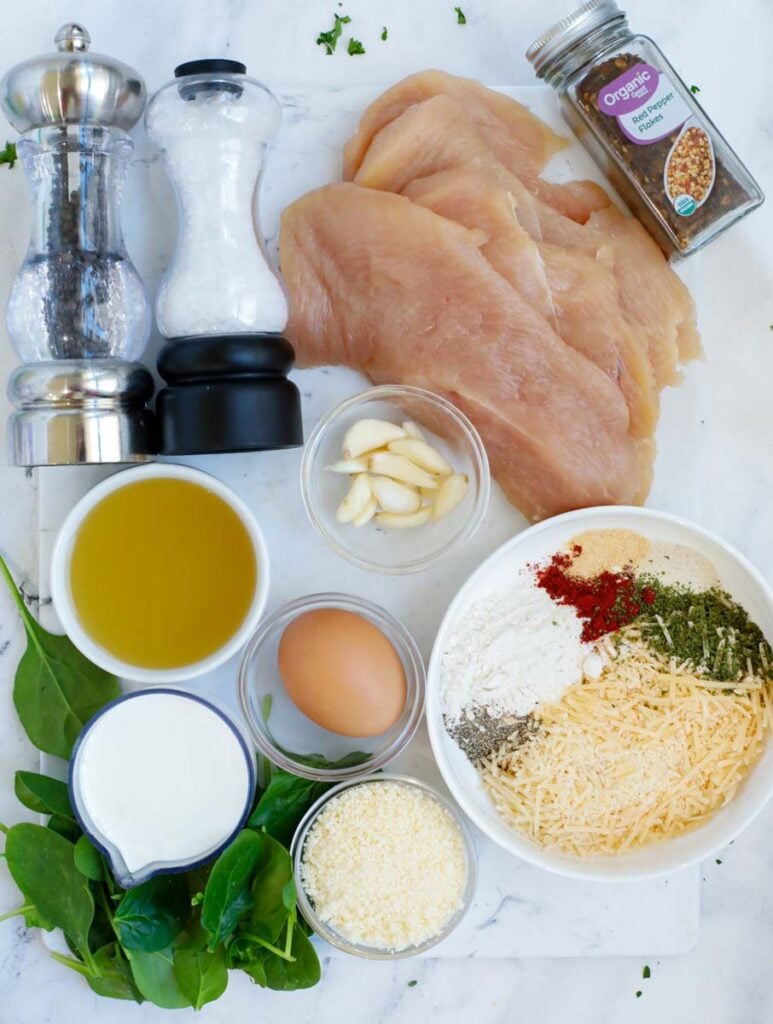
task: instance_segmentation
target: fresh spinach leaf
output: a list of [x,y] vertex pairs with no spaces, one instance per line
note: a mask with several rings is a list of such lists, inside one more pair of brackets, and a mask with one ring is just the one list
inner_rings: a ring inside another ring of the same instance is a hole
[[19,610],[27,635],[27,647],[18,665],[14,683],[14,704],[20,721],[32,743],[41,751],[67,759],[77,737],[85,723],[105,704],[119,695],[120,689],[116,677],[94,665],[79,652],[67,637],[49,633],[32,616],[16,586],[4,560],[0,557],[0,573],[6,580]]
[[[248,918],[250,932],[271,943],[275,943],[287,920],[289,912],[295,908],[295,891],[292,865],[288,851],[268,834],[264,835],[264,854],[255,874],[252,884],[253,905]],[[290,898],[289,907],[286,901]]]
[[253,906],[251,883],[268,838],[250,829],[244,829],[218,858],[213,866],[205,889],[200,921],[209,934],[209,949],[213,950],[233,932],[241,916]]
[[226,965],[224,948],[220,945],[214,952],[206,949],[177,949],[174,954],[173,970],[181,991],[195,1009],[200,1009],[207,1003],[218,999],[225,991],[228,981],[228,973]]
[[73,844],[75,844],[81,835],[81,831],[76,821],[71,818],[55,814],[48,819],[47,828],[55,832]]
[[36,824],[22,823],[12,827],[6,835],[5,854],[9,869],[27,904],[31,904],[40,916],[52,926],[60,928],[69,936],[85,961],[90,964],[91,960],[88,944],[88,935],[94,916],[94,903],[88,880],[75,867],[73,845],[54,831]]
[[168,948],[151,953],[140,950],[125,950],[130,964],[133,978],[138,990],[145,999],[164,1009],[173,1009],[191,1007],[191,1002],[181,989],[174,971],[174,952],[172,948]]
[[96,882],[102,881],[105,876],[105,865],[103,857],[90,841],[86,835],[81,835],[75,843],[74,859],[77,869],[87,878]]
[[311,804],[330,787],[327,783],[304,779],[277,768],[273,773],[268,786],[258,801],[248,821],[249,828],[265,828],[266,832],[283,844],[289,844],[298,822]]
[[[288,847],[298,823],[310,806],[334,784],[302,778],[275,767],[268,785],[257,801],[248,821],[248,827],[258,829],[263,828],[272,836]],[[342,768],[366,763],[373,755],[360,751],[353,751],[333,762],[320,754],[298,755],[293,752],[290,756],[302,763],[318,768]]]
[[26,807],[35,812],[43,814],[58,815],[69,818],[74,818],[67,785],[60,780],[38,773],[20,770],[15,773],[15,794],[18,800]]
[[125,949],[158,952],[168,947],[184,928],[190,909],[190,898],[185,880],[181,874],[156,876],[127,891],[120,901],[114,916],[114,924],[119,940]]
[[226,966],[231,969],[240,969],[248,975],[252,981],[262,987],[266,987],[266,975],[262,957],[266,951],[263,943],[251,936],[243,934],[237,934],[226,948]]
[[[262,987],[267,987],[267,980],[266,971],[262,960],[259,955],[256,959],[241,964],[239,968],[250,977],[252,981]],[[261,948],[256,946],[256,949]]]
[[114,942],[97,950],[94,954],[94,963],[99,972],[98,976],[92,973],[86,975],[87,982],[92,990],[101,997],[133,1001],[141,1004],[145,999],[135,984],[130,965],[119,944]]
[[261,956],[266,979],[265,987],[276,990],[288,991],[312,987],[319,982],[321,975],[321,968],[315,949],[305,934],[297,926],[292,933],[291,955],[293,959],[287,960],[264,950]]

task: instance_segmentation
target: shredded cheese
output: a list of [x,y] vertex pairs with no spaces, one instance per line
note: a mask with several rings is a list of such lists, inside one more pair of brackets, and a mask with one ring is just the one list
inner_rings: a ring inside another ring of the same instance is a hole
[[499,813],[508,823],[544,847],[582,856],[617,853],[680,834],[705,822],[734,795],[739,784],[761,754],[773,720],[769,682],[752,675],[731,684],[718,684],[652,652],[633,630],[617,646],[606,647],[607,663],[600,677],[569,688],[559,702],[543,706],[536,712],[539,726],[532,739],[516,750],[500,750],[482,766],[483,781]]
[[373,781],[344,790],[324,807],[304,842],[301,869],[302,885],[320,919],[349,941],[382,950],[401,951],[439,935],[462,905],[468,872],[466,848],[461,831],[449,812],[430,794],[394,781]]

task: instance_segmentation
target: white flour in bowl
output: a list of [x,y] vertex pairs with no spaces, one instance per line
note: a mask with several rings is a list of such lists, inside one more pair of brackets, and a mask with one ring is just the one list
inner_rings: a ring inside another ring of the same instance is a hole
[[557,701],[566,688],[581,681],[584,663],[592,652],[592,646],[581,642],[582,623],[573,608],[555,603],[546,592],[535,585],[531,573],[526,570],[516,576],[513,586],[472,606],[447,644],[441,662],[440,689],[445,715],[450,723],[458,722],[464,711],[476,706],[485,708],[494,716],[508,715],[521,716],[529,714],[539,703]]

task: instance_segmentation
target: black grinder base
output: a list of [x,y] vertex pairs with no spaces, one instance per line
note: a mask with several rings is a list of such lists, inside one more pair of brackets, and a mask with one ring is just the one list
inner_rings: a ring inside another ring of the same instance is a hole
[[274,332],[196,337],[183,337],[170,340],[160,352],[157,369],[168,385],[157,394],[156,407],[160,438],[159,447],[162,454],[176,455],[282,449],[301,446],[303,442],[300,395],[297,388],[287,377],[294,363],[294,350],[286,338]]

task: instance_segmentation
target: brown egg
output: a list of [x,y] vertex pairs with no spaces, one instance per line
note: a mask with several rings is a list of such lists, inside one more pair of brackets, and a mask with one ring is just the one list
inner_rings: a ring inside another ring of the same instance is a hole
[[406,679],[402,664],[392,644],[374,624],[356,613],[334,609],[321,609],[303,613],[288,625],[281,638],[278,654],[278,669],[290,699],[308,718],[329,731],[352,737],[368,737],[386,732],[399,718],[406,703]]

